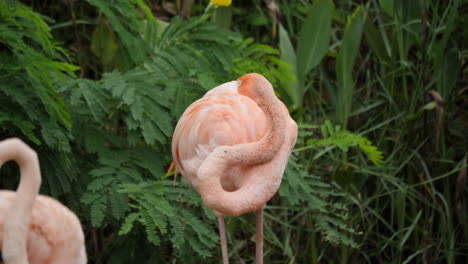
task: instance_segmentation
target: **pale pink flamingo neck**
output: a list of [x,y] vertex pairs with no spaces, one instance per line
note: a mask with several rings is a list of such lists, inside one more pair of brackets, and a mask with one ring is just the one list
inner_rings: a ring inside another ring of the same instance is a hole
[[262,163],[272,160],[283,144],[285,139],[287,117],[286,113],[282,110],[280,101],[275,94],[272,86],[264,76],[253,73],[242,76],[239,80],[241,83],[238,89],[240,94],[247,96],[254,100],[257,104],[264,112],[267,118],[269,124],[269,128],[265,136],[259,141],[247,144],[240,144],[235,146],[229,147],[230,151],[229,156],[226,161],[234,163],[231,165],[250,165]]
[[[281,108],[282,106],[279,100],[274,93],[273,87],[263,76],[256,74],[247,74],[238,79],[241,83],[238,89],[239,93],[248,97],[255,101],[264,112],[268,121],[269,127],[264,137],[260,140],[256,142],[231,146],[222,146],[215,149],[206,159],[200,167],[197,172],[200,182],[197,186],[205,204],[212,209],[218,212],[229,215],[234,216],[260,209],[274,193],[276,190],[272,194],[266,190],[268,185],[274,184],[277,181],[273,175],[259,175],[255,177],[250,177],[247,181],[242,184],[248,188],[242,187],[235,191],[229,192],[223,189],[220,181],[220,177],[228,167],[239,165],[242,166],[250,166],[267,162],[272,160],[284,144],[288,114]],[[257,191],[253,191],[250,187],[254,186]]]
[[20,140],[14,138],[0,141],[0,168],[6,162],[12,160],[16,162],[20,168],[20,182],[13,202],[6,218],[4,225],[2,254],[5,264],[27,264],[28,262],[26,247],[27,236],[31,219],[32,210],[41,185],[41,178],[38,158],[36,152]]

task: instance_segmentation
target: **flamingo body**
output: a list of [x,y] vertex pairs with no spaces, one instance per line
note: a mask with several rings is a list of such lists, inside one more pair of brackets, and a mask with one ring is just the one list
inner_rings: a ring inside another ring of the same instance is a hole
[[[180,118],[175,130],[173,138],[172,149],[176,166],[183,176],[200,192],[200,179],[204,175],[199,175],[198,170],[210,154],[218,147],[240,145],[259,141],[264,137],[270,125],[264,112],[252,98],[240,93],[238,88],[243,83],[239,80],[226,83],[212,89],[201,98],[189,106]],[[235,192],[242,188],[247,192],[253,194],[242,198],[249,200],[241,204],[237,203],[229,203],[218,197],[204,197],[205,204],[219,214],[234,216],[257,210],[263,206],[276,192],[279,187],[286,166],[297,136],[297,125],[289,116],[287,109],[281,101],[281,110],[288,116],[287,132],[282,146],[273,159],[268,162],[250,165],[234,164],[219,175],[222,188],[227,192]]]
[[15,138],[0,141],[0,168],[5,161],[13,160],[19,164],[21,174],[20,183],[16,192],[5,190],[0,190],[0,247],[2,251],[3,263],[8,264],[83,264],[87,262],[83,231],[79,220],[73,212],[56,200],[46,196],[38,195],[41,181],[39,162],[36,152],[20,140]]
[[[188,107],[180,119],[174,133],[173,142],[173,152],[177,168],[186,179],[196,188],[199,182],[197,171],[198,169],[211,152],[219,146],[229,146],[257,141],[264,136],[266,130],[267,122],[265,116],[259,107],[249,98],[245,96],[239,95],[237,90],[238,82],[233,81],[214,88],[203,97],[192,104]],[[246,174],[244,173],[247,168],[237,167],[232,169],[221,179],[221,183],[226,190],[231,191],[239,188]],[[234,173],[236,171],[240,173]]]
[[278,190],[285,169],[297,138],[297,125],[289,115],[287,108],[276,96],[272,86],[265,77],[254,73],[243,76],[236,81],[226,83],[212,89],[201,98],[188,107],[179,120],[173,135],[172,150],[176,168],[199,192],[205,205],[217,214],[222,248],[223,264],[229,263],[224,221],[224,215],[235,216],[250,212],[256,211],[256,264],[263,264],[263,207]]
[[[36,199],[32,213],[27,240],[28,261],[32,264],[66,263],[81,264],[86,263],[86,253],[84,243],[84,236],[81,228],[81,224],[75,214],[56,200],[50,197],[39,195]],[[0,238],[3,237],[3,229],[7,214],[15,197],[16,193],[12,191],[0,191]],[[0,239],[0,249],[4,242]]]

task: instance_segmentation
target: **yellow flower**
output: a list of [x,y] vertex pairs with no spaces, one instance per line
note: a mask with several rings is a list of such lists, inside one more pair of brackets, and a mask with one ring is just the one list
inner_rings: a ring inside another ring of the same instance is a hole
[[211,3],[214,4],[221,6],[230,6],[232,1],[233,0],[211,0]]

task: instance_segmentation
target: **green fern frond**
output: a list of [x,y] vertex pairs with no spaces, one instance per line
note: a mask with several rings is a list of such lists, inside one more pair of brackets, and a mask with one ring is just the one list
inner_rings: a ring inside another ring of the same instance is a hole
[[[192,213],[194,208],[189,210],[181,205],[185,203],[189,203],[201,212],[201,200],[196,192],[187,188],[187,185],[178,183],[174,186],[172,182],[164,181],[157,184],[135,185],[125,185],[119,192],[128,193],[137,204],[131,207],[137,210],[127,216],[124,223],[131,222],[140,222],[145,228],[148,241],[155,243],[162,243],[161,239],[167,234],[169,234],[171,244],[175,248],[184,248],[188,244],[201,256],[211,256],[211,249],[217,245],[218,238],[212,227],[201,220],[199,215]],[[135,214],[143,215],[147,218],[137,218]],[[126,224],[123,230],[127,230],[130,224]],[[195,192],[197,199],[191,199]]]
[[240,51],[240,56],[233,60],[235,66],[231,69],[231,73],[235,76],[240,76],[251,72],[255,72],[263,75],[271,82],[274,87],[278,85],[279,82],[291,81],[295,79],[295,77],[290,70],[290,65],[279,59],[275,55],[279,54],[279,51],[269,46],[257,43],[253,43],[253,39],[249,38],[235,44]]
[[357,247],[356,238],[360,233],[348,225],[347,212],[347,206],[335,198],[339,197],[346,197],[344,193],[340,190],[338,186],[325,182],[319,177],[311,175],[305,170],[301,164],[297,162],[297,158],[292,155],[284,175],[282,183],[279,189],[279,194],[287,200],[289,204],[296,205],[305,204],[312,213],[314,213],[315,225],[318,231],[324,234],[326,240],[333,243],[346,245],[348,246]]
[[149,212],[145,210],[141,212],[142,218],[141,217],[141,222],[145,227],[145,229],[148,241],[152,243],[157,246],[161,243],[161,239],[156,231],[157,222],[154,222],[153,218],[149,215]]
[[105,218],[106,213],[106,197],[102,196],[93,201],[91,205],[91,211],[90,209],[91,218],[91,222],[93,226],[97,227],[101,226]]
[[121,227],[118,234],[121,235],[125,235],[129,233],[133,228],[135,221],[137,221],[139,217],[141,217],[142,216],[138,213],[132,213],[128,215],[127,215],[124,222]]
[[109,192],[109,200],[111,212],[113,218],[118,220],[124,217],[128,209],[128,203],[127,205],[128,196],[117,192],[118,190],[116,186],[115,189],[111,192]]
[[183,244],[186,242],[185,235],[186,237],[185,230],[185,224],[181,221],[171,221],[169,222],[171,233],[170,240],[174,247],[174,248],[181,249]]
[[199,255],[203,257],[208,257],[212,256],[212,252],[203,245],[200,241],[201,240],[196,239],[193,237],[188,237],[187,239],[188,243],[193,250]]
[[369,160],[377,166],[380,167],[383,162],[383,155],[369,140],[362,136],[360,136],[346,130],[343,130],[338,126],[333,127],[330,121],[328,120],[320,127],[324,139],[316,140],[313,144],[320,147],[333,146],[338,147],[341,151],[346,152],[352,147],[357,147],[366,154]]
[[27,138],[36,144],[40,146],[41,142],[34,131],[36,127],[32,122],[25,120],[21,119],[21,117],[14,114],[0,112],[0,123],[3,127],[7,126],[1,123],[4,123],[9,122],[10,127],[11,126],[15,125]]
[[[131,62],[131,68],[139,64],[145,60],[149,48],[146,41],[139,35],[141,29],[145,28],[143,23],[145,16],[139,11],[138,7],[145,4],[143,2],[134,0],[127,1],[127,0],[106,1],[100,0],[88,0],[89,3],[97,7],[100,12],[102,12],[109,21],[113,29],[116,33],[123,47],[121,51],[127,61]],[[154,23],[154,20],[149,19],[148,23]]]

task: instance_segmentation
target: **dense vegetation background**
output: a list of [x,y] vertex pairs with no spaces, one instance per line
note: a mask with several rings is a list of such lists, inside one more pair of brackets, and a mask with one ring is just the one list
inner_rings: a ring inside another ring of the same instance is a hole
[[[450,0],[293,1],[275,0],[234,1],[229,7],[208,6],[209,1],[189,0],[166,1],[150,0],[24,1],[0,0],[0,139],[18,135],[39,151],[43,176],[42,193],[58,198],[78,214],[84,227],[90,263],[219,263],[221,259],[215,217],[202,203],[197,193],[182,180],[165,173],[171,162],[170,141],[176,120],[187,106],[212,87],[251,72],[263,73],[270,80],[300,126],[299,138],[279,192],[268,204],[265,211],[265,263],[466,263],[468,256],[467,177],[467,108],[468,5],[466,1]],[[254,214],[227,219],[228,241],[232,263],[252,263],[254,254]],[[19,180],[17,166],[9,162],[0,171],[0,189],[15,189]]]

